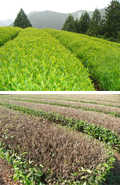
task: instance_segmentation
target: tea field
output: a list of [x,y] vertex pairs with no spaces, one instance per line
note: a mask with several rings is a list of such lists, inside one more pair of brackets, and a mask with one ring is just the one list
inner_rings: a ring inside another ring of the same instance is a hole
[[11,27],[0,27],[0,46],[1,46],[6,43],[6,42],[15,38],[22,29],[23,28],[13,27],[15,28]]
[[29,28],[22,30],[19,34],[15,39],[8,42],[2,47],[0,49],[0,67],[1,65],[0,72],[0,90],[3,91],[95,91],[94,87],[89,77],[88,71],[78,59],[74,55],[55,39],[47,33],[45,31],[34,28]]
[[62,184],[91,185],[96,184],[107,185],[120,184],[120,95],[114,95],[110,94],[106,95],[102,94],[85,95],[79,94],[74,95],[60,94],[56,95],[50,94],[46,94],[35,95],[31,94],[21,95],[18,94],[14,95],[0,95],[0,157],[8,163],[14,169],[11,178],[19,184],[43,185],[47,184],[54,185]]
[[78,34],[64,31],[60,31],[51,29],[46,29],[26,28],[26,29],[6,27],[0,27],[0,45],[2,45],[0,48],[0,91],[93,91],[97,90],[112,91],[119,91],[120,89],[120,49],[120,44],[107,41],[100,39],[87,36],[82,34]]
[[113,91],[120,91],[120,44],[118,43],[114,43],[101,39],[88,36],[87,36],[83,34],[72,33],[65,31],[61,31],[50,29],[43,29],[48,33],[49,33],[68,49],[79,59],[88,70],[91,78],[98,86],[100,90]]

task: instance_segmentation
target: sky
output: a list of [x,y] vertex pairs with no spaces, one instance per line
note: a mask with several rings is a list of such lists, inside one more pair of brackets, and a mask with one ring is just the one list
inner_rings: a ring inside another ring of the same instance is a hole
[[1,1],[3,1],[0,4],[0,20],[7,19],[15,19],[20,10],[20,8],[22,8],[26,14],[27,14],[33,11],[41,11],[48,10],[63,13],[71,13],[75,12],[79,10],[89,10],[94,11],[96,7],[97,8],[99,9],[104,8],[108,6],[109,3],[110,5],[111,0],[73,0],[0,0]]

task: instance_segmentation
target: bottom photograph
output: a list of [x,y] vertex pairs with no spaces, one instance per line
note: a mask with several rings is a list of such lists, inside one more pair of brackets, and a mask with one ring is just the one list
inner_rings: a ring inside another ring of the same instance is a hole
[[0,95],[0,184],[3,185],[82,185],[120,185],[120,94],[11,94],[9,95]]

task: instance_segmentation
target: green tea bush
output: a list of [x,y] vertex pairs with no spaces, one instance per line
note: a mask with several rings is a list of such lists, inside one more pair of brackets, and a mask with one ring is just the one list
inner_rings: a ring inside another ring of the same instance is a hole
[[73,33],[65,31],[61,31],[50,29],[43,29],[57,39],[79,59],[80,59],[86,68],[88,68],[90,75],[94,82],[96,82],[100,90],[119,91],[120,89],[120,45],[119,43],[115,43],[98,38],[96,38],[81,34]]
[[0,46],[1,46],[8,41],[14,39],[22,29],[23,28],[13,27],[0,27]]
[[1,48],[0,53],[0,62],[1,66],[0,73],[1,74],[0,81],[0,90],[3,91],[44,91],[74,91],[93,91],[95,90],[91,81],[89,77],[89,74],[87,70],[79,60],[57,40],[45,31],[34,28],[26,28],[20,32],[16,39],[7,43],[4,47]]

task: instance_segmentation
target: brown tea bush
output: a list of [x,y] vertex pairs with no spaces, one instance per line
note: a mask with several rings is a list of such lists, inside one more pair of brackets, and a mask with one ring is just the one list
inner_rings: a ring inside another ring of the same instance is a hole
[[[21,114],[14,112],[16,111],[9,110],[0,106],[1,112],[1,120],[0,139],[4,144],[5,142],[7,147],[13,150],[19,155],[24,152],[28,152],[28,154],[24,156],[24,160],[29,161],[29,160],[33,161],[32,166],[36,166],[40,168],[41,164],[43,165],[42,171],[46,174],[50,173],[50,183],[53,184],[57,179],[79,180],[83,174],[79,173],[79,169],[83,168],[92,170],[96,167],[102,162],[105,162],[107,155],[107,149],[104,148],[105,145],[96,140],[85,135],[81,133],[78,133],[69,129],[58,126],[45,119],[39,118],[41,117],[28,116]],[[78,175],[74,176],[72,174],[78,171]],[[6,133],[7,137],[4,137]],[[47,178],[46,181],[47,183]]]
[[46,104],[34,103],[21,101],[9,100],[1,100],[1,102],[9,103],[25,107],[28,107],[37,110],[41,110],[47,112],[54,112],[55,114],[59,114],[68,118],[74,118],[78,120],[82,120],[91,124],[95,124],[97,126],[101,126],[115,132],[119,135],[120,135],[120,128],[119,124],[120,122],[120,118],[111,116],[106,114],[103,114],[98,112],[82,110],[77,109],[69,107],[63,107],[50,105]]

